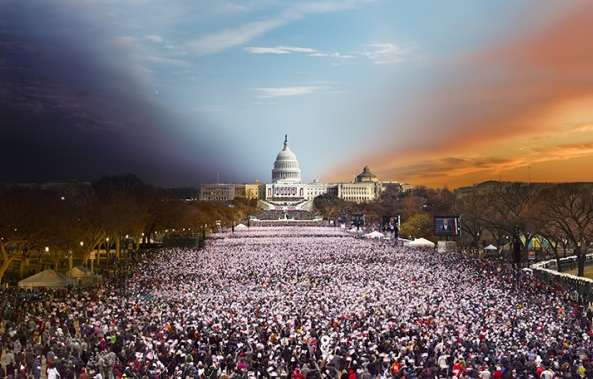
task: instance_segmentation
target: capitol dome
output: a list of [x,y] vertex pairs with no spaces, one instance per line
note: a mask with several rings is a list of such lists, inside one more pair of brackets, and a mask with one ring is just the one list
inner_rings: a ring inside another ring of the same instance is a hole
[[357,183],[368,182],[377,182],[378,180],[377,176],[371,172],[368,166],[365,166],[362,173],[361,173],[355,178],[355,182]]
[[295,154],[289,149],[287,135],[285,135],[284,147],[282,151],[279,152],[274,163],[274,167],[272,171],[272,183],[301,183],[301,172],[298,161]]

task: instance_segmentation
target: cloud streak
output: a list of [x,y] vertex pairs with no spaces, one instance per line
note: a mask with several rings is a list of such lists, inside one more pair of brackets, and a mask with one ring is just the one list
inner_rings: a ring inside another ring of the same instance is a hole
[[274,47],[247,47],[243,49],[252,54],[275,54],[279,55],[295,53],[301,53],[314,54],[318,52],[317,50],[309,48],[298,47],[286,46],[278,46]]
[[368,3],[372,3],[374,0],[347,0],[344,1],[297,2],[278,12],[275,17],[269,17],[260,21],[245,23],[234,28],[228,28],[219,32],[199,37],[188,43],[189,49],[199,55],[207,55],[219,53],[230,48],[242,45],[275,29],[301,19],[308,15],[315,14],[336,12],[353,9]]
[[366,46],[365,51],[361,54],[364,56],[375,64],[387,64],[400,63],[412,60],[414,49],[401,47],[392,43],[374,43]]
[[284,87],[262,88],[253,88],[253,90],[259,93],[258,98],[272,98],[292,96],[296,96],[319,93],[329,93],[330,89],[328,86],[298,86],[294,87]]
[[285,24],[294,18],[286,16],[276,19],[247,23],[235,29],[228,29],[215,34],[202,37],[189,43],[188,47],[198,55],[208,55],[218,53],[232,47],[244,44],[255,38],[263,35],[269,31]]
[[155,43],[160,43],[164,42],[164,38],[158,35],[147,35],[146,38],[147,39]]
[[347,54],[342,54],[338,52],[324,52],[311,48],[284,46],[278,46],[274,47],[247,47],[243,50],[252,54],[270,54],[277,55],[300,54],[305,54],[308,56],[313,57],[330,58],[341,62],[356,59],[356,56]]

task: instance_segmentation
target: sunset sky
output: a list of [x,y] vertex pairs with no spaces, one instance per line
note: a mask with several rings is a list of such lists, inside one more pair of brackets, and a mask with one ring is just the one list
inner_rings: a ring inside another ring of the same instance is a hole
[[303,181],[349,182],[367,165],[382,179],[450,189],[486,180],[523,181],[593,181],[593,0],[404,1],[400,0],[333,0],[305,1],[263,0],[60,0],[44,1],[0,0],[0,114],[2,137],[0,181],[39,181],[91,180],[107,174],[134,173],[148,183],[163,186],[192,186],[200,183],[270,181],[273,163],[286,135],[300,163]]

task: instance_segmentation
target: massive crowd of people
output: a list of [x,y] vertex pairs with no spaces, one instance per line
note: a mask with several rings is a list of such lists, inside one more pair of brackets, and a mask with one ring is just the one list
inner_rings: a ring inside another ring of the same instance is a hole
[[282,229],[250,229],[208,242],[205,250],[172,248],[153,253],[105,281],[100,287],[25,291],[13,288],[2,290],[0,296],[3,325],[0,375],[13,378],[88,379],[140,378],[271,379],[278,377],[295,379],[456,378],[593,378],[593,349],[590,312],[567,293],[538,281],[532,276],[452,253],[397,247],[392,241],[356,239],[334,228]]

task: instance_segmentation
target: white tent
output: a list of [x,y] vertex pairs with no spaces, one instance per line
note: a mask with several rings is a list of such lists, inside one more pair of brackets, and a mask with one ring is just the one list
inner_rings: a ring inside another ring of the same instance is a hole
[[22,280],[18,282],[18,286],[25,289],[30,288],[44,287],[49,288],[64,288],[69,285],[76,286],[77,284],[77,280],[72,278],[67,277],[65,274],[59,273],[52,270],[46,270]]
[[497,250],[497,247],[491,244],[485,247],[484,246],[484,250]]
[[245,225],[241,223],[235,226],[235,230],[242,230],[247,229],[249,228]]
[[89,268],[82,266],[77,266],[72,268],[65,273],[67,277],[76,278],[81,278],[85,276],[91,275],[91,271]]
[[434,247],[435,244],[432,242],[424,238],[417,238],[419,239],[415,239],[407,244],[408,246],[417,247]]
[[378,231],[374,231],[370,233],[363,235],[367,238],[372,238],[370,239],[379,238],[383,238],[384,236],[384,234]]

